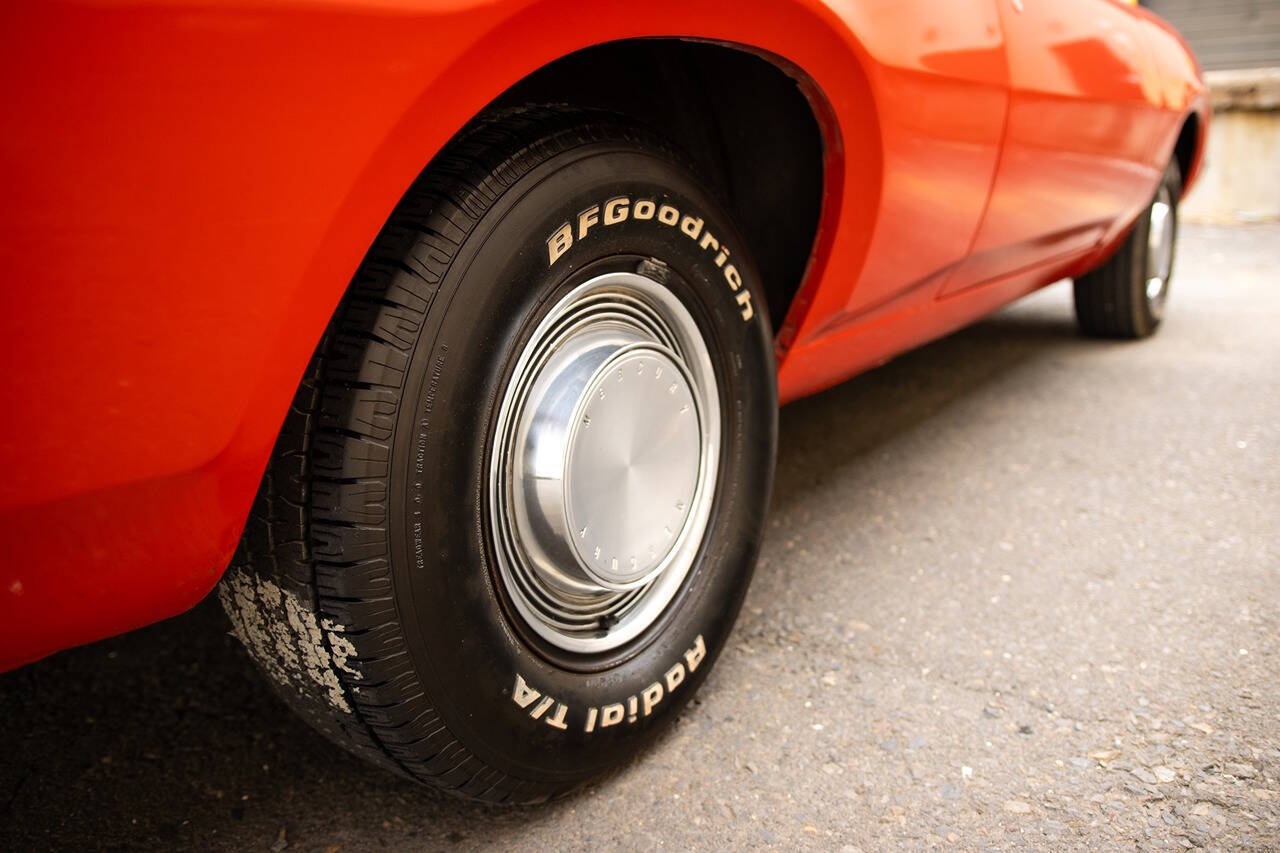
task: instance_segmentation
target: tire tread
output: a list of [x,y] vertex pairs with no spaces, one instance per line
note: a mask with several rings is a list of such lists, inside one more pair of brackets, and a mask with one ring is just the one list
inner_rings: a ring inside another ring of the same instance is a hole
[[[410,188],[369,250],[316,351],[286,417],[233,563],[219,591],[236,632],[285,700],[322,732],[358,755],[409,778],[489,802],[537,802],[566,790],[571,784],[517,778],[482,763],[444,725],[410,659],[394,594],[387,523],[392,439],[412,355],[449,266],[478,221],[508,187],[548,157],[582,144],[626,138],[669,147],[612,117],[556,107],[536,107],[504,112],[475,124],[441,154]],[[298,625],[293,606],[311,613],[317,630]],[[320,663],[309,670],[294,659]]]

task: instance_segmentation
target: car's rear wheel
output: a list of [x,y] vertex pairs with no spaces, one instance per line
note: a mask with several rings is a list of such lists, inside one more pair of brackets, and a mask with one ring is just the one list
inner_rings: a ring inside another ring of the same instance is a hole
[[1154,333],[1163,319],[1171,282],[1177,235],[1177,209],[1181,191],[1181,176],[1176,160],[1170,163],[1149,206],[1138,218],[1126,239],[1112,256],[1098,268],[1076,279],[1074,283],[1074,296],[1077,319],[1082,330],[1091,336],[1117,338],[1144,338]]
[[777,402],[768,318],[750,254],[715,197],[662,139],[613,117],[535,108],[505,113],[476,124],[430,165],[376,240],[313,360],[272,459],[237,559],[220,590],[236,632],[285,697],[315,725],[358,753],[408,776],[480,799],[516,802],[544,799],[628,758],[670,720],[702,681],[725,641],[752,572],[772,477]]

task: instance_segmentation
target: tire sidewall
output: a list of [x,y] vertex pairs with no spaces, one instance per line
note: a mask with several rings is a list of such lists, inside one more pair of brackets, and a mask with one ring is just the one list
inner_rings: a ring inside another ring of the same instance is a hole
[[[393,442],[389,519],[395,601],[414,668],[444,723],[469,750],[492,767],[527,780],[575,780],[617,763],[654,735],[697,688],[721,650],[751,577],[771,484],[777,411],[770,332],[763,295],[745,245],[714,199],[671,157],[638,144],[595,143],[560,153],[536,166],[497,197],[464,241],[448,271],[414,352]],[[492,429],[505,378],[525,338],[556,299],[592,268],[651,257],[670,270],[668,286],[692,312],[706,338],[720,387],[722,449],[714,503],[702,549],[660,626],[604,661],[574,671],[558,665],[527,640],[504,604],[490,545],[487,488]],[[618,197],[654,202],[653,218],[595,225],[552,263],[547,240],[566,222],[578,237],[578,214]],[[662,204],[698,218],[730,253],[753,309],[747,320],[714,250],[657,217]],[[626,710],[621,722],[605,727],[602,708],[618,703]]]

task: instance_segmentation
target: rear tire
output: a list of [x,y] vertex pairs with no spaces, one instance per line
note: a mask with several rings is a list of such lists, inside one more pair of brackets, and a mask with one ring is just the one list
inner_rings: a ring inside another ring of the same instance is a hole
[[[618,118],[566,110],[530,109],[501,113],[472,127],[434,161],[406,195],[368,253],[313,360],[279,438],[236,558],[219,591],[235,632],[284,698],[316,727],[353,752],[405,776],[479,800],[514,803],[544,800],[629,759],[670,722],[702,681],[725,642],[753,571],[772,480],[777,404],[771,332],[754,264],[722,206],[665,141]],[[538,453],[527,450],[536,430],[565,411],[564,430],[538,433]],[[560,467],[516,476],[562,450]],[[564,496],[540,501],[557,476]],[[617,447],[630,454],[606,477]]]
[[1091,337],[1134,339],[1148,337],[1154,333],[1162,320],[1169,292],[1177,237],[1177,207],[1181,192],[1181,176],[1177,161],[1172,161],[1168,166],[1151,204],[1138,218],[1129,234],[1115,253],[1098,268],[1076,279],[1074,283],[1075,312],[1081,329]]

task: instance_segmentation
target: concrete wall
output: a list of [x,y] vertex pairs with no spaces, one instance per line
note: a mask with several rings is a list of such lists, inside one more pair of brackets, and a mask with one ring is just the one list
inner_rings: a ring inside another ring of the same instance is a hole
[[1215,114],[1211,124],[1206,156],[1206,166],[1197,185],[1185,201],[1180,213],[1182,221],[1212,223],[1280,221],[1280,68],[1235,71],[1215,71],[1205,74],[1213,96]]

